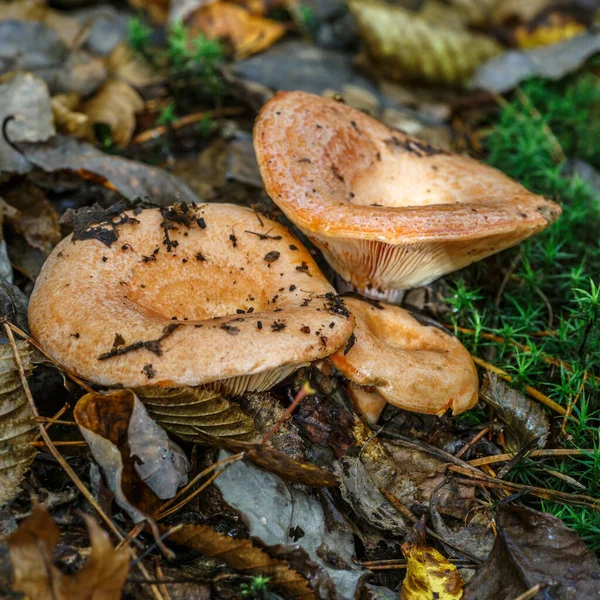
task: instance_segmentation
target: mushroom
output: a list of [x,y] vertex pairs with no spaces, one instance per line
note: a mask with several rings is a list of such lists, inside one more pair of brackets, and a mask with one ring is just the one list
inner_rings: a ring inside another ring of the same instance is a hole
[[266,390],[301,366],[328,355],[344,343],[353,330],[353,318],[308,253],[287,228],[248,209],[229,204],[193,205],[180,204],[173,207],[111,214],[103,220],[84,223],[56,247],[42,269],[29,303],[30,329],[44,350],[62,365],[84,379],[107,386],[141,387],[150,385],[167,387],[216,385],[225,393],[237,395],[249,390]]
[[408,311],[393,305],[353,298],[345,298],[346,303],[354,316],[356,324],[354,332],[346,345],[329,357],[333,365],[351,381],[348,390],[357,410],[371,425],[376,423],[386,403],[411,411],[428,414],[441,415],[450,407],[455,415],[465,411],[477,404],[479,382],[476,368],[467,350],[457,339],[434,322],[421,317],[417,318]]
[[464,156],[453,154],[391,128],[364,114],[337,101],[301,92],[281,92],[264,105],[254,127],[254,145],[266,190],[273,200],[322,252],[337,273],[365,294],[391,301],[401,299],[401,290],[427,284],[439,277],[513,245],[544,229],[558,217],[561,211],[558,205],[529,191],[497,170]]

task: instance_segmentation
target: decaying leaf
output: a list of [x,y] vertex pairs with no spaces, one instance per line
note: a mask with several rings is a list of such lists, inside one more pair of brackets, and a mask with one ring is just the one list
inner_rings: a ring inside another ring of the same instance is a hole
[[[27,471],[36,454],[36,450],[28,443],[34,440],[38,431],[38,427],[33,419],[33,414],[23,388],[11,346],[5,338],[4,343],[0,344],[0,505],[12,500],[18,491],[20,482]],[[30,353],[30,346],[25,341],[16,341],[22,363],[27,374],[31,372]]]
[[38,504],[34,504],[31,516],[21,522],[17,531],[8,537],[9,551],[14,573],[13,589],[23,593],[32,600],[119,600],[129,567],[129,549],[125,546],[118,550],[113,549],[108,535],[88,514],[83,516],[89,531],[91,551],[86,563],[78,573],[71,575],[64,575],[53,563],[53,552],[59,538],[59,531],[46,509]]
[[169,541],[198,550],[206,556],[218,558],[231,567],[242,572],[270,577],[270,585],[279,587],[286,592],[289,596],[299,600],[316,600],[317,596],[311,589],[307,580],[299,573],[290,568],[283,560],[274,559],[265,551],[255,545],[249,539],[238,539],[215,531],[212,527],[205,525],[183,525],[182,529],[173,533],[169,537]]
[[564,41],[581,34],[586,31],[585,25],[575,19],[571,16],[555,12],[557,13],[550,13],[543,22],[537,23],[533,27],[523,25],[518,27],[514,32],[514,38],[518,47],[523,49],[551,45]]
[[229,2],[213,2],[201,7],[188,18],[188,24],[192,32],[202,32],[208,39],[223,39],[231,45],[236,58],[240,59],[262,51],[269,47],[284,35],[286,30],[282,23],[252,14],[239,5]]
[[91,127],[92,140],[98,140],[94,128],[97,124],[109,127],[111,138],[118,147],[125,147],[130,141],[136,126],[136,114],[142,111],[144,107],[143,100],[136,90],[124,81],[113,79],[108,79],[95,96],[82,105],[81,111],[88,116]]
[[156,72],[152,71],[151,67],[139,55],[135,54],[129,45],[123,42],[116,45],[106,57],[105,62],[106,67],[110,75],[117,79],[125,82],[136,88],[140,88],[161,82],[163,77]]
[[[47,87],[43,80],[31,74],[10,74],[0,78],[0,96],[2,100],[0,107],[0,121],[12,116],[12,120],[6,124],[6,135],[12,143],[21,142],[36,142],[48,140],[55,132],[53,123],[50,99]],[[2,136],[0,140],[0,171],[23,173],[29,170],[27,162]]]
[[140,162],[106,154],[94,146],[71,137],[58,134],[48,142],[36,144],[23,143],[19,145],[26,162],[36,166],[47,172],[66,170],[74,172],[83,178],[117,191],[127,199],[148,198],[158,204],[170,205],[177,199],[182,202],[200,202],[198,196],[185,184],[174,176],[159,168],[146,165]]
[[349,5],[351,11],[358,23],[360,34],[364,42],[367,53],[384,76],[398,80],[419,79],[434,83],[457,84],[465,83],[479,64],[501,52],[501,46],[491,38],[462,29],[449,27],[445,24],[427,20],[417,13],[376,0],[350,0]]
[[[284,556],[286,552],[297,552],[298,546],[306,553],[309,560],[317,566],[315,576],[311,578],[313,587],[319,590],[336,589],[328,598],[340,600],[357,597],[357,588],[367,572],[355,566],[353,537],[349,528],[343,529],[333,527],[328,523],[321,503],[313,496],[285,483],[281,478],[243,461],[239,461],[226,468],[215,482],[221,493],[225,502],[240,512],[249,528],[250,535],[268,547],[278,546],[278,556]],[[220,458],[225,458],[226,454],[222,453]]]
[[117,390],[106,394],[89,393],[79,400],[74,410],[74,417],[96,460],[103,470],[116,501],[136,522],[145,519],[145,513],[153,512],[160,504],[159,499],[166,499],[174,496],[179,486],[187,482],[188,463],[184,453],[148,415],[143,405],[130,390]]
[[425,529],[423,524],[419,523],[414,527],[411,537],[402,545],[402,551],[407,560],[408,565],[406,577],[404,581],[401,593],[401,600],[458,600],[463,597],[462,581],[457,568],[435,549],[425,545]]
[[184,387],[171,389],[148,386],[136,389],[136,394],[145,405],[149,414],[169,431],[186,440],[201,441],[201,433],[216,437],[247,439],[253,428],[253,421],[236,403],[231,401],[218,390],[210,388],[194,388]]
[[517,87],[519,83],[533,76],[537,76],[547,79],[556,80],[561,78],[580,67],[587,59],[600,51],[600,34],[594,33],[584,33],[563,42],[530,50],[511,50],[489,60],[478,67],[474,75],[472,83],[476,87],[494,93],[505,93]]
[[497,523],[498,532],[494,546],[488,560],[481,566],[465,589],[464,600],[512,600],[539,584],[545,588],[537,597],[551,600],[567,600],[591,599],[600,596],[600,566],[596,557],[585,545],[575,532],[567,527],[556,517],[521,506],[499,505]]
[[525,447],[538,448],[543,448],[550,429],[549,420],[541,405],[527,397],[517,390],[511,387],[493,373],[487,372],[480,391],[480,395],[483,400],[493,407],[497,415],[507,426],[509,435],[507,439],[508,448],[512,451],[517,451]]
[[128,0],[130,5],[137,10],[142,10],[146,11],[154,23],[159,24],[164,24],[169,14],[170,0]]
[[84,137],[89,136],[89,116],[77,110],[81,103],[81,99],[79,95],[74,93],[67,94],[58,94],[52,97],[51,102],[52,111],[55,125],[58,131],[79,137]]

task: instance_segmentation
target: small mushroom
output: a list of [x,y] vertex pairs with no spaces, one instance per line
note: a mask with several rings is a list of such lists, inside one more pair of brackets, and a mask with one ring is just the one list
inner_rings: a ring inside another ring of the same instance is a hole
[[349,342],[329,358],[334,366],[350,380],[349,393],[358,412],[371,424],[376,423],[386,403],[414,412],[439,415],[450,409],[456,414],[462,413],[475,405],[478,399],[478,376],[476,368],[468,352],[456,338],[429,320],[418,319],[406,310],[390,304],[374,303],[354,298],[345,298],[346,302],[355,318],[356,324],[354,333]]
[[[216,384],[225,392],[235,396],[247,390],[265,390],[301,366],[330,354],[347,340],[353,329],[353,319],[309,254],[287,228],[248,209],[228,204],[192,206],[183,204],[167,209],[149,209],[123,213],[120,219],[94,225],[63,240],[47,260],[36,283],[29,306],[29,320],[32,333],[47,353],[78,376],[101,385],[135,387],[151,385],[170,387]],[[303,326],[322,335],[304,335],[300,330]],[[102,235],[108,227],[114,235]]]
[[262,177],[268,194],[293,222],[318,246],[337,273],[357,289],[373,297],[395,301],[401,296],[401,290],[427,284],[439,277],[513,245],[544,229],[558,217],[561,211],[557,204],[532,193],[499,171],[467,157],[450,153],[387,126],[357,110],[337,101],[300,92],[280,92],[263,107],[254,127],[254,143]]

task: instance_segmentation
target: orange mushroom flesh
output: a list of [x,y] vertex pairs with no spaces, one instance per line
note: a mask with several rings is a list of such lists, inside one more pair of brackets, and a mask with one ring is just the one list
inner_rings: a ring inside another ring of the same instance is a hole
[[29,306],[29,320],[32,333],[47,353],[79,377],[102,385],[134,387],[153,385],[166,387],[215,385],[234,396],[249,390],[265,390],[301,366],[329,355],[344,343],[353,330],[353,318],[319,270],[309,253],[285,227],[248,209],[228,204],[185,206],[120,213],[101,223],[92,224],[63,240],[48,259],[36,283]]
[[254,143],[262,177],[268,194],[293,222],[319,247],[330,264],[341,277],[367,295],[390,300],[398,297],[398,291],[427,284],[439,277],[513,245],[544,229],[558,217],[561,211],[557,204],[533,193],[495,169],[467,157],[452,154],[387,126],[361,112],[336,101],[300,92],[281,92],[264,105],[254,127]]
[[404,309],[388,304],[369,302],[354,298],[346,298],[346,303],[355,318],[356,324],[354,332],[345,347],[341,348],[330,357],[331,363],[350,380],[349,393],[357,410],[370,423],[376,423],[386,403],[411,411],[427,414],[440,415],[451,409],[455,415],[465,411],[477,404],[479,382],[476,368],[467,350],[454,336],[425,320],[420,320]]

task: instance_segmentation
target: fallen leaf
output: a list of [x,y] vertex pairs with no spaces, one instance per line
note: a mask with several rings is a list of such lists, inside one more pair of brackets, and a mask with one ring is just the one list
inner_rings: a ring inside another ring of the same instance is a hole
[[424,525],[418,523],[413,530],[413,534],[402,546],[402,551],[407,560],[407,572],[400,596],[402,600],[459,600],[463,597],[462,580],[455,566],[436,550],[425,545],[425,532]]
[[270,584],[279,587],[292,597],[302,600],[316,600],[317,597],[310,588],[307,580],[299,573],[293,570],[282,560],[274,559],[264,550],[260,548],[247,539],[234,538],[216,531],[208,525],[192,525],[184,524],[181,529],[172,533],[169,537],[169,541],[198,550],[207,557],[214,557],[224,561],[229,567],[246,573],[270,577]]
[[[46,85],[41,78],[28,74],[10,74],[0,78],[0,96],[2,100],[0,108],[0,123],[10,116],[15,117],[6,124],[6,136],[12,143],[21,142],[35,142],[46,141],[55,134],[49,93]],[[29,170],[26,160],[1,136],[0,141],[0,171],[15,173],[23,173]]]
[[[38,432],[38,428],[34,420],[32,411],[23,388],[11,345],[5,337],[0,346],[0,505],[10,502],[19,490],[19,485],[33,460],[37,452],[29,443],[34,440]],[[30,373],[32,369],[30,358],[30,347],[26,342],[18,340],[17,347],[26,374]],[[4,293],[2,299],[6,299]]]
[[253,145],[252,134],[238,130],[232,138],[228,140],[227,147],[227,179],[238,181],[252,186],[261,189],[263,185]]
[[493,408],[497,415],[507,426],[508,432],[507,443],[510,451],[517,451],[525,447],[538,448],[543,448],[550,429],[550,422],[542,406],[511,387],[493,373],[487,372],[484,378],[479,397]]
[[134,9],[146,11],[154,23],[160,25],[165,23],[169,14],[170,0],[128,0],[129,3]]
[[81,112],[77,111],[81,103],[80,95],[73,93],[68,94],[57,94],[51,98],[51,105],[55,126],[59,132],[64,133],[78,137],[85,137],[89,136],[89,117]]
[[39,250],[47,256],[62,238],[58,216],[42,190],[27,180],[23,180],[5,189],[3,198],[13,210],[5,216],[5,220],[13,229],[17,233],[23,236],[31,247]]
[[587,59],[600,51],[600,34],[590,33],[584,33],[560,43],[524,51],[511,50],[489,60],[478,67],[472,79],[472,84],[477,88],[494,93],[505,93],[515,88],[523,81],[535,76],[553,80],[560,79],[580,67]]
[[433,83],[456,84],[465,84],[479,64],[503,50],[496,41],[489,37],[471,32],[467,29],[447,27],[447,24],[428,20],[417,13],[376,0],[350,0],[349,7],[357,21],[361,37],[365,45],[367,53],[382,75],[397,80],[418,79]]
[[202,433],[217,437],[237,438],[246,439],[253,429],[253,420],[234,402],[230,400],[218,390],[207,388],[193,388],[185,387],[169,389],[150,386],[136,389],[136,393],[147,409],[149,414],[169,431],[183,439],[193,441],[200,441]]
[[[301,490],[287,484],[280,478],[241,460],[232,464],[222,472],[215,482],[225,502],[240,512],[248,526],[251,537],[259,540],[266,548],[278,546],[278,557],[303,549],[313,566],[311,570],[316,572],[311,578],[311,584],[319,596],[340,600],[357,597],[360,585],[366,574],[365,570],[355,565],[354,542],[351,530],[332,527],[328,521],[321,503],[314,497]],[[226,458],[227,454],[222,452],[219,458]]]
[[0,281],[0,318],[9,322],[17,326],[24,331],[28,331],[27,313],[28,305],[28,297],[16,286],[4,281]]
[[147,514],[155,511],[161,504],[159,499],[168,499],[175,495],[179,486],[187,482],[188,463],[184,453],[148,415],[145,409],[134,393],[128,390],[118,390],[105,394],[89,393],[79,400],[74,410],[74,417],[96,460],[105,473],[109,488],[113,493],[118,504],[137,522],[145,519]]
[[119,147],[124,147],[129,143],[136,127],[136,114],[142,111],[144,107],[144,102],[136,90],[124,81],[113,79],[108,79],[93,98],[84,103],[81,108],[81,112],[87,115],[91,126],[90,131],[92,141],[99,141],[94,126],[101,125],[108,127],[113,142]]
[[[176,199],[182,202],[200,203],[198,196],[185,184],[174,176],[159,168],[146,165],[140,162],[106,154],[94,146],[71,137],[58,134],[46,143],[29,144],[23,143],[19,145],[24,157],[30,164],[29,169],[33,165],[51,173],[67,170],[74,172],[83,178],[117,191],[126,198],[133,200],[141,198],[147,198],[160,205],[171,205]],[[11,168],[6,170],[13,172]]]
[[548,600],[592,599],[600,595],[600,566],[596,557],[585,545],[576,533],[564,525],[561,520],[551,515],[521,506],[500,505],[498,509],[496,541],[488,559],[477,571],[465,590],[464,600],[512,600],[540,583],[544,590],[536,596]]
[[21,522],[17,531],[7,538],[14,575],[13,590],[23,592],[28,598],[38,600],[119,600],[129,569],[129,548],[125,546],[118,550],[113,549],[108,535],[88,514],[83,516],[89,531],[91,551],[85,566],[77,574],[65,575],[53,564],[53,553],[59,538],[59,531],[45,508],[39,504],[35,503],[30,517]]
[[192,33],[202,32],[208,39],[223,39],[232,47],[235,57],[241,59],[264,50],[272,45],[285,34],[286,28],[282,23],[252,14],[239,5],[228,2],[214,2],[201,7],[188,17],[186,22]]
[[133,52],[132,48],[127,43],[123,42],[116,45],[106,57],[105,62],[106,67],[110,75],[115,78],[123,81],[136,88],[140,88],[159,83],[164,79],[159,73],[153,71],[146,61],[140,56]]
[[586,31],[586,26],[569,15],[557,12],[552,12],[541,22],[536,22],[535,26],[531,26],[521,25],[515,29],[513,34],[517,46],[524,49],[550,45],[564,41],[581,34]]

